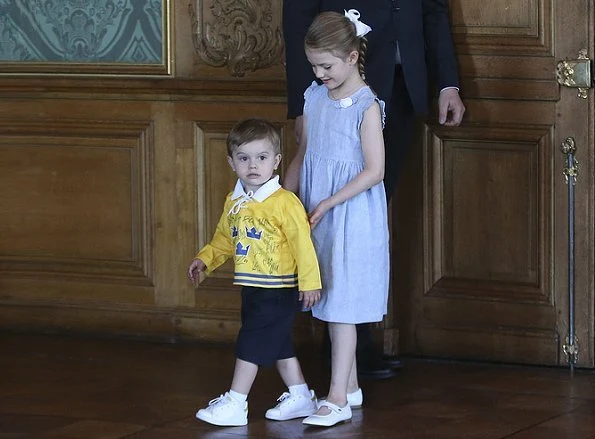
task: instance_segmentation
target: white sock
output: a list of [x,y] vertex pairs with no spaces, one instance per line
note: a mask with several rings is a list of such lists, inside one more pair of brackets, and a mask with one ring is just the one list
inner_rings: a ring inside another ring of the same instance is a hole
[[248,394],[243,394],[230,390],[229,393],[231,397],[235,400],[239,402],[245,402],[247,399]]
[[307,384],[305,383],[303,384],[293,385],[288,387],[289,391],[290,394],[295,395],[303,395],[309,397],[310,397],[310,391]]

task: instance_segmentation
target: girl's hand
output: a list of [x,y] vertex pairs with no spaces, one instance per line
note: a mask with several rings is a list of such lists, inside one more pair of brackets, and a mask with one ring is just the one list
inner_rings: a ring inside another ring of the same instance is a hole
[[188,273],[187,274],[189,279],[192,284],[196,287],[198,286],[198,279],[199,273],[203,272],[206,268],[206,266],[202,260],[198,259],[194,259],[190,265],[188,269]]
[[319,288],[318,290],[304,291],[299,291],[299,299],[302,303],[303,309],[308,309],[315,305],[320,299],[321,290]]
[[322,218],[327,211],[332,207],[328,199],[324,199],[326,200],[321,201],[311,213],[310,211],[309,220],[311,228],[315,228]]

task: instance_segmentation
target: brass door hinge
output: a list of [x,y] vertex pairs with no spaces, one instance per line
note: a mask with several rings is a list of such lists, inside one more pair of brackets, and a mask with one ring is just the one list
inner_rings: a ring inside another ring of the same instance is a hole
[[578,58],[571,60],[567,59],[558,62],[556,73],[557,81],[560,85],[578,89],[578,97],[586,99],[588,90],[593,86],[593,68],[592,61],[587,55],[587,49],[581,49],[578,54]]

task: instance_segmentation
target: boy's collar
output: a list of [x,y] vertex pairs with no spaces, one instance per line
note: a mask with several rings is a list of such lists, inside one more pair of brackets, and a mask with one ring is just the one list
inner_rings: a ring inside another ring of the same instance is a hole
[[279,177],[280,176],[276,175],[269,180],[254,193],[250,196],[246,193],[240,180],[240,179],[237,180],[231,199],[234,200],[241,197],[248,197],[260,202],[264,201],[281,187],[279,183]]

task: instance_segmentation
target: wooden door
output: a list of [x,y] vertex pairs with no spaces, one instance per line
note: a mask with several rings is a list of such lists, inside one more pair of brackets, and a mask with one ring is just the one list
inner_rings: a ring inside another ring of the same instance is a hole
[[432,116],[420,127],[420,143],[410,154],[407,169],[399,184],[394,213],[394,312],[400,332],[400,352],[420,355],[553,365],[568,364],[563,349],[569,331],[568,304],[568,190],[562,171],[566,160],[560,149],[561,142],[570,135],[576,141],[579,173],[575,187],[576,287],[575,325],[579,348],[578,366],[593,367],[594,211],[594,100],[592,88],[585,99],[577,97],[577,90],[558,86],[555,67],[560,59],[575,58],[581,48],[594,58],[594,8],[592,0],[557,1],[539,0],[451,0],[450,5],[453,30],[461,67],[462,93],[467,109],[463,126],[452,129],[440,127]]

